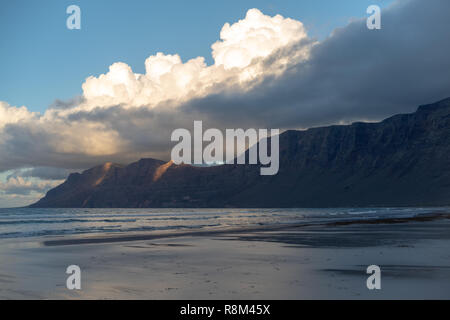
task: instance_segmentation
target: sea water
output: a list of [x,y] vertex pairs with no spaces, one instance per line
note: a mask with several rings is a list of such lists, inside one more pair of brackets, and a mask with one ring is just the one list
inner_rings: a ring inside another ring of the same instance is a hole
[[122,234],[136,232],[183,230],[205,230],[230,227],[234,228],[283,224],[314,223],[321,223],[367,219],[393,218],[394,217],[403,218],[438,212],[449,212],[448,208],[435,208],[337,208],[315,209],[46,209],[22,208],[0,209],[0,239],[86,234],[93,235],[112,233]]

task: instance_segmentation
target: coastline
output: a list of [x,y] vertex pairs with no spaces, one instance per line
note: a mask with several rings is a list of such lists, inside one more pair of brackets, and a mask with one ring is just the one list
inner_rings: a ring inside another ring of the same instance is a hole
[[[202,233],[179,234],[175,236],[161,235],[151,238],[144,237],[131,239],[116,236],[102,242],[69,243],[59,242],[64,245],[45,245],[46,238],[29,239],[27,243],[15,244],[11,239],[0,247],[0,299],[249,299],[448,299],[450,292],[450,220],[446,214],[401,221],[393,220],[375,222],[314,224],[298,227],[261,228]],[[70,291],[65,286],[67,265],[78,264],[82,271],[82,289]],[[366,286],[366,267],[373,264],[379,265],[382,271],[382,290],[368,290]],[[59,241],[71,241],[62,237]]]
[[446,219],[450,219],[450,213],[431,213],[408,217],[377,218],[367,219],[355,219],[347,221],[320,222],[314,223],[314,222],[291,224],[279,224],[259,226],[251,226],[232,228],[219,228],[215,230],[207,230],[164,232],[152,232],[132,234],[108,236],[85,236],[81,237],[73,236],[62,239],[43,240],[43,245],[48,246],[59,246],[83,244],[108,243],[151,240],[191,236],[212,236],[229,235],[252,232],[286,231],[315,226],[317,227],[338,226],[365,224],[392,224],[412,222],[422,222]]

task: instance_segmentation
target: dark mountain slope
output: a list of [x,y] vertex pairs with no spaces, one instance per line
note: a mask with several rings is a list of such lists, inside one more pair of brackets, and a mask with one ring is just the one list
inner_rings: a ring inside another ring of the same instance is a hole
[[450,205],[450,98],[433,104],[422,106],[414,113],[394,116],[378,123],[356,123],[346,126],[332,126],[299,131],[286,131],[280,135],[280,169],[276,176],[259,176],[259,165],[229,165],[214,167],[195,167],[187,165],[178,166],[151,159],[143,159],[127,166],[108,164],[88,170],[80,174],[71,174],[66,182],[47,193],[34,207],[324,207],[347,206],[411,206]]

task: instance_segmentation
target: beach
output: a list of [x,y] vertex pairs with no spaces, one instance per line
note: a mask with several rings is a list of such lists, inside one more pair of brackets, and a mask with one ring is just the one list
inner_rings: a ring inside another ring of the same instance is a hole
[[[313,224],[300,223],[293,225],[255,226],[251,228],[222,228],[204,231],[194,229],[187,231],[144,232],[131,234],[85,235],[30,237],[19,241],[13,238],[0,240],[0,299],[7,299],[450,299],[450,220],[447,214],[439,213],[420,217],[381,219],[377,221],[359,220]],[[78,265],[81,270],[81,290],[67,290],[65,269],[70,265]],[[366,285],[367,275],[366,270],[369,265],[378,265],[381,270],[381,290],[369,290]]]

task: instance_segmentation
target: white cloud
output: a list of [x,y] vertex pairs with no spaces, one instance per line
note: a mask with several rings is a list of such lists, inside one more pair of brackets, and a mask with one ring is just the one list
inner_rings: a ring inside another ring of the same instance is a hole
[[133,72],[130,66],[121,62],[111,65],[108,72],[97,77],[93,76],[89,77],[82,86],[85,103],[81,104],[77,110],[91,110],[96,107],[105,107],[113,105],[123,105],[127,107],[145,106],[152,108],[164,101],[173,100],[180,102],[199,97],[216,92],[215,88],[233,87],[237,85],[243,90],[250,88],[254,79],[261,81],[266,76],[278,73],[289,64],[307,58],[311,46],[311,42],[305,42],[303,48],[299,48],[296,54],[284,60],[279,60],[270,66],[262,65],[262,60],[281,48],[308,39],[306,32],[301,22],[278,15],[271,17],[263,14],[257,9],[252,9],[247,12],[245,19],[231,25],[227,22],[223,27],[220,35],[221,39],[212,45],[212,54],[216,63],[210,66],[206,65],[204,57],[198,57],[183,63],[179,55],[166,55],[160,52],[145,60],[146,74],[138,74]]
[[62,183],[64,180],[51,180],[29,179],[18,176],[16,177],[11,177],[5,182],[0,182],[0,190],[3,194],[12,195],[28,195],[33,192],[43,193],[56,186]]
[[17,123],[21,121],[27,121],[33,119],[38,115],[35,113],[29,112],[27,108],[23,106],[21,107],[15,107],[11,106],[6,102],[0,101],[0,131],[5,125],[10,124]]
[[225,69],[238,68],[244,68],[250,65],[253,59],[267,57],[276,50],[280,48],[307,38],[306,32],[301,22],[278,15],[272,17],[265,15],[257,9],[252,9],[247,12],[245,19],[231,25],[227,23],[224,25],[220,33],[221,41],[218,41],[212,45],[214,61],[216,66],[223,65]]
[[27,205],[35,202],[44,196],[47,191],[63,183],[68,174],[68,171],[63,169],[49,168],[38,168],[7,171],[3,173],[0,173],[0,208],[15,207]]

